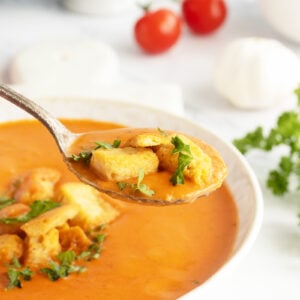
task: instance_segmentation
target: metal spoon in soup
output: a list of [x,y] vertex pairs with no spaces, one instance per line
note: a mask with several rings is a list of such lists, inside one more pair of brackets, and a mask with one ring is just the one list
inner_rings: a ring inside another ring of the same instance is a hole
[[57,119],[37,104],[3,84],[0,84],[0,96],[21,108],[36,118],[47,128],[54,138],[67,166],[80,180],[113,197],[143,203],[159,205],[166,205],[191,202],[198,198],[208,194],[221,186],[227,174],[227,168],[219,153],[209,145],[198,139],[176,132],[145,128],[123,128],[83,133],[72,133]]

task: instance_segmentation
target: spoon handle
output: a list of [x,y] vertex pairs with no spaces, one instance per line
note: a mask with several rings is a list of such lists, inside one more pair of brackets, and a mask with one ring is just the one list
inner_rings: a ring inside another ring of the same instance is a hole
[[60,151],[64,153],[67,145],[72,135],[72,133],[60,122],[47,111],[37,104],[31,100],[18,93],[14,90],[10,88],[6,85],[0,82],[0,97],[4,98],[13,104],[19,107],[27,112],[37,119],[48,129],[55,139],[60,149]]

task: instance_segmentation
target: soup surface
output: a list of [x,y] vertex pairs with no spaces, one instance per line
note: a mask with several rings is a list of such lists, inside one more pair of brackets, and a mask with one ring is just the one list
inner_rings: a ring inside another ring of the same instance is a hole
[[[121,215],[107,228],[107,236],[100,259],[87,263],[88,271],[80,274],[73,274],[65,279],[54,282],[49,281],[46,277],[38,274],[29,282],[25,282],[23,288],[3,291],[8,282],[5,267],[0,267],[0,299],[12,300],[25,299],[37,300],[64,299],[80,300],[85,299],[175,299],[201,284],[222,266],[230,256],[238,227],[237,213],[233,198],[225,185],[207,197],[203,197],[191,204],[158,207],[117,201],[117,205]],[[12,177],[29,169],[40,167],[57,168],[63,175],[61,182],[78,181],[65,165],[53,139],[43,126],[35,121],[18,121],[0,124],[0,141],[1,145],[0,166],[0,192],[4,189]],[[64,120],[65,125],[75,132],[83,132],[93,130],[99,130],[118,127],[118,125],[87,120]]]

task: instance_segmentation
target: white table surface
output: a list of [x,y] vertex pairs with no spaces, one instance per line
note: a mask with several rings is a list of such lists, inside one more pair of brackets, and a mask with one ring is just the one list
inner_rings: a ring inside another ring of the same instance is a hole
[[[229,141],[260,124],[270,127],[280,112],[295,105],[294,99],[289,99],[284,103],[268,110],[256,111],[243,111],[236,109],[215,93],[212,84],[212,71],[215,60],[224,45],[233,39],[244,36],[259,36],[277,38],[300,54],[300,47],[281,38],[267,25],[261,16],[255,1],[237,0],[228,1],[229,9],[229,17],[224,27],[216,34],[206,37],[195,37],[185,28],[184,33],[178,44],[170,51],[162,55],[150,56],[141,53],[134,43],[132,29],[134,23],[139,13],[137,9],[117,16],[103,17],[82,15],[63,10],[58,1],[40,0],[1,0],[0,5],[0,68],[5,79],[5,69],[15,53],[24,47],[40,40],[69,37],[88,37],[109,43],[117,52],[120,58],[122,75],[137,81],[152,83],[165,82],[176,84],[181,88],[185,105],[185,116],[210,128]],[[206,299],[226,299],[237,300],[270,299],[274,300],[285,299],[299,299],[300,257],[300,229],[298,225],[299,195],[292,195],[281,199],[273,197],[264,187],[264,183],[268,169],[276,164],[279,156],[275,153],[270,155],[256,152],[247,158],[257,175],[263,190],[265,205],[265,213],[261,232],[250,254],[224,278],[218,280],[216,287],[209,290]]]

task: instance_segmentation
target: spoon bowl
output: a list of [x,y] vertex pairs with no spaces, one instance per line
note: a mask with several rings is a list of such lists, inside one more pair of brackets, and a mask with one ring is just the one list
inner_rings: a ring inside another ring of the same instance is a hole
[[[192,138],[193,142],[205,150],[205,151],[212,159],[212,166],[213,166],[211,179],[205,185],[199,186],[188,181],[184,185],[178,185],[174,187],[169,183],[169,187],[173,191],[170,193],[161,192],[161,180],[168,181],[166,172],[159,172],[145,176],[145,183],[151,177],[155,187],[159,187],[155,196],[146,196],[140,193],[132,193],[127,190],[119,189],[116,182],[101,180],[88,168],[76,163],[70,159],[75,152],[74,144],[86,147],[88,145],[98,140],[108,142],[112,142],[113,139],[117,139],[125,143],[136,135],[143,133],[152,133],[158,131],[154,129],[128,128],[120,128],[95,132],[79,133],[81,134],[71,132],[57,119],[48,112],[33,101],[18,93],[4,84],[0,84],[0,96],[24,110],[40,121],[49,131],[54,138],[66,164],[70,170],[82,181],[94,187],[100,191],[116,198],[142,203],[146,203],[158,205],[165,205],[191,202],[198,198],[206,195],[221,186],[226,174],[226,167],[220,155],[211,147],[200,140]],[[167,132],[172,135],[178,134],[173,132]]]

